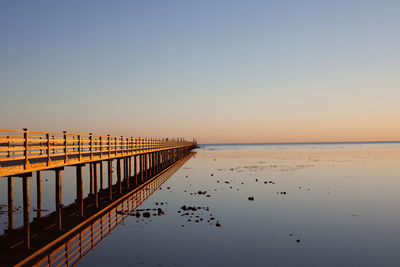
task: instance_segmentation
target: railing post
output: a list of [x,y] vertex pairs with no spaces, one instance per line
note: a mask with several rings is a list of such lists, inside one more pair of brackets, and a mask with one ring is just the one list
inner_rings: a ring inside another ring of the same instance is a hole
[[113,138],[115,139],[115,145],[114,143],[115,151],[115,157],[117,154],[117,137]]
[[24,133],[24,156],[25,160],[24,169],[27,169],[29,166],[29,157],[28,159],[29,153],[29,148],[28,129],[26,128],[23,129]]
[[11,151],[10,138],[11,137],[7,136],[8,150],[8,152],[7,156],[10,157],[11,155]]
[[92,133],[89,133],[90,137],[90,159],[94,158],[93,157],[93,137]]
[[40,141],[39,145],[40,147],[40,155],[44,154],[43,153],[42,148],[42,136],[39,137]]
[[122,152],[124,152],[123,149],[123,136],[121,136],[121,155],[125,154]]
[[64,163],[67,163],[68,158],[67,151],[67,136],[66,131],[63,131],[64,143],[64,154],[65,158],[64,159]]
[[47,166],[49,166],[51,160],[50,153],[50,137],[49,133],[46,133],[47,145]]
[[78,147],[79,157],[79,161],[81,161],[82,157],[81,153],[82,153],[81,139],[81,135],[79,133],[78,136],[78,144],[79,142]]
[[103,151],[102,147],[103,149],[103,143],[101,137],[102,136],[99,137],[100,141],[100,160],[102,157]]
[[112,156],[111,155],[111,146],[110,139],[110,135],[109,134],[107,135],[108,141],[108,157]]

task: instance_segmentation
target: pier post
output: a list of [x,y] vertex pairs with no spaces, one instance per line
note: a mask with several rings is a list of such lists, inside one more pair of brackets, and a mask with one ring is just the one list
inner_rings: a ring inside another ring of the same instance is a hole
[[151,157],[151,176],[154,176],[155,175],[154,166],[154,152],[150,153]]
[[139,154],[139,158],[140,172],[140,181],[142,184],[144,179],[143,168],[144,167],[143,160],[143,154],[141,154],[140,156]]
[[128,177],[131,178],[132,176],[132,157],[130,157],[132,156],[128,157],[128,164],[129,168],[128,173]]
[[112,198],[112,160],[108,160],[108,181],[109,195],[109,199],[111,202]]
[[146,181],[149,177],[149,156],[148,158],[149,154],[147,152],[145,155],[145,179]]
[[41,216],[41,184],[41,173],[42,172],[38,171],[35,173],[37,174],[36,177],[37,196],[37,218],[40,218]]
[[100,168],[100,190],[103,190],[103,162],[101,161],[99,162]]
[[76,166],[76,174],[77,198],[77,202],[79,210],[79,216],[82,217],[84,216],[83,199],[83,189],[82,172],[82,168],[84,165],[85,164],[80,164]]
[[125,159],[125,175],[126,183],[127,191],[128,191],[130,187],[129,180],[130,179],[129,170],[130,166],[129,168],[129,159],[127,156]]
[[90,190],[89,193],[91,196],[93,193],[93,163],[89,163],[90,175],[90,186],[89,184],[90,189],[88,190]]
[[95,207],[97,208],[99,207],[98,194],[98,187],[97,170],[97,163],[93,163],[93,171],[94,187],[95,203]]
[[9,176],[8,179],[8,229],[13,229],[13,217],[14,219],[13,212],[13,183],[12,176]]
[[148,152],[149,164],[149,177],[152,177],[153,175],[152,160],[152,152],[150,152],[149,154]]
[[117,160],[117,175],[119,194],[123,193],[122,192],[121,174],[121,160],[119,157]]
[[55,194],[56,201],[56,205],[57,223],[57,228],[60,232],[62,229],[62,183],[61,170],[62,172],[63,168],[57,168],[56,170],[55,168],[56,176],[56,196]]
[[134,159],[134,179],[136,187],[138,184],[138,180],[137,177],[138,179],[137,175],[138,177],[137,172],[137,157],[135,154]]
[[24,245],[26,249],[30,249],[31,246],[30,241],[30,214],[29,193],[28,179],[33,174],[29,173],[31,174],[23,174],[22,178],[23,180],[23,220],[24,226],[23,224],[24,234]]
[[162,168],[161,167],[161,152],[158,152],[158,172],[161,172]]

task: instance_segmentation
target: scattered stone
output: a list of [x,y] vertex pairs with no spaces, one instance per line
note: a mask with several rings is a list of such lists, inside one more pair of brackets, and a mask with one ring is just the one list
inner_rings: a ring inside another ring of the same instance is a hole
[[148,218],[151,216],[149,212],[144,212],[143,215],[143,217]]
[[252,197],[248,197],[249,202],[250,201],[254,201],[254,196],[250,196]]
[[158,216],[161,216],[165,214],[163,210],[160,208],[158,208],[157,211],[158,212]]
[[210,175],[213,176],[213,174]]
[[296,242],[299,243],[300,241],[300,239],[297,239]]
[[217,221],[216,226],[217,227],[221,227],[221,223],[220,225],[219,221]]

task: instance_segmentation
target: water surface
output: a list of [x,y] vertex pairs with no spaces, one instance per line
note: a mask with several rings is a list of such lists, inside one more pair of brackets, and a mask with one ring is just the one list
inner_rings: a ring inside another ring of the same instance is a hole
[[[131,217],[95,250],[81,262],[82,266],[102,265],[145,266],[398,266],[400,262],[400,215],[399,172],[400,144],[309,144],[288,146],[252,145],[205,146],[155,193],[142,207],[147,208],[159,207],[162,201],[165,215],[146,219]],[[182,205],[200,207],[191,218],[180,209]],[[249,201],[248,197],[254,197],[254,201]],[[207,223],[212,216],[216,219]],[[197,194],[200,190],[206,194]]]
[[[147,218],[130,216],[92,252],[80,262],[81,266],[108,266],[112,265],[127,266],[400,266],[400,193],[400,143],[337,143],[329,144],[207,145],[197,150],[197,154],[180,169],[155,193],[140,208],[162,208],[164,215]],[[63,203],[73,202],[74,197],[74,173],[72,169],[70,174],[67,170],[63,177]],[[53,199],[53,174],[45,172],[43,179],[48,179],[45,198]],[[197,207],[195,211],[181,210],[184,205],[188,207]],[[2,193],[2,204],[6,203],[6,194]],[[31,196],[31,202],[34,209],[35,195]],[[6,190],[3,178],[1,190]],[[0,219],[5,223],[7,218],[2,215]]]

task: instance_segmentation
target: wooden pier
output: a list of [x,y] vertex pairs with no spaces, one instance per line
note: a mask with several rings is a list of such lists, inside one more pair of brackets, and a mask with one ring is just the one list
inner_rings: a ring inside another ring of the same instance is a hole
[[[186,141],[182,138],[170,139],[157,139],[145,138],[100,136],[91,134],[83,134],[36,132],[25,129],[21,131],[0,130],[0,177],[7,177],[8,189],[8,229],[4,235],[0,236],[0,249],[2,256],[7,256],[11,265],[17,264],[16,259],[22,264],[31,263],[46,253],[50,255],[52,247],[48,247],[51,242],[51,238],[56,239],[62,236],[70,236],[72,229],[77,232],[76,225],[85,225],[103,215],[104,210],[120,202],[175,165],[187,156],[190,151],[196,147],[195,139],[191,142]],[[41,171],[55,171],[55,211],[44,218],[41,214],[41,187]],[[62,203],[62,171],[67,167],[76,167],[76,202],[66,207]],[[13,217],[13,179],[22,179],[23,211],[23,226],[15,229]],[[31,221],[28,180],[36,172],[36,181],[37,205],[35,221]],[[83,198],[83,181],[82,170],[85,165],[89,165],[90,192],[87,198]],[[48,225],[46,238],[37,238],[38,234],[44,234],[42,225],[38,222],[45,218]],[[112,165],[116,161],[117,182],[112,184]],[[103,162],[107,162],[107,189],[103,177]],[[21,256],[29,260],[23,261]],[[68,261],[61,265],[69,265]],[[52,245],[59,245],[59,241]]]

